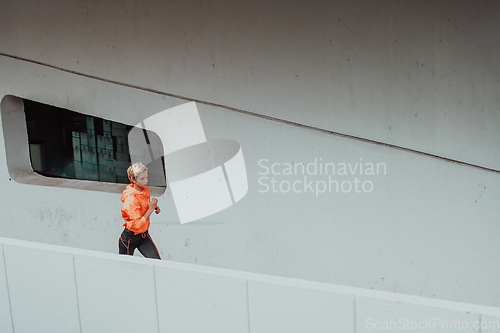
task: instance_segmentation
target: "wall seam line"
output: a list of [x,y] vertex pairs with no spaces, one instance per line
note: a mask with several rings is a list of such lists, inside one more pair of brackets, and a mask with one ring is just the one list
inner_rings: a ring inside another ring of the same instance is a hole
[[356,296],[354,297],[353,308],[354,311],[353,316],[354,321],[353,326],[353,332],[356,333],[357,333],[356,318],[357,320],[356,315],[356,302],[357,298]]
[[153,265],[153,273],[154,287],[155,303],[156,313],[157,325],[158,333],[160,333],[159,311],[158,302],[157,286],[156,271],[156,265]]
[[500,174],[500,170],[486,167],[475,164],[457,160],[438,155],[379,141],[360,137],[353,135],[328,130],[283,119],[260,114],[216,103],[201,100],[190,97],[178,95],[157,90],[117,81],[83,73],[29,59],[11,55],[0,52],[0,56],[10,58],[43,66],[80,76],[126,87],[149,92],[156,94],[175,98],[206,105],[225,109],[231,111],[280,123],[291,126],[297,127],[330,135],[381,146],[388,148],[416,154],[466,166]]
[[246,279],[246,291],[247,307],[247,311],[248,329],[248,333],[251,333],[250,313],[250,309],[249,294],[249,288],[248,279]]
[[11,301],[10,290],[8,281],[7,266],[5,254],[5,248],[4,244],[1,244],[2,248],[2,253],[4,264],[5,278],[6,280],[7,294],[9,301],[10,319],[11,317],[12,332],[16,333],[15,332],[14,321]]
[[73,255],[72,254],[73,272],[74,273],[75,289],[77,305],[78,319],[80,332],[82,333],[81,313],[80,309],[79,298],[78,287],[76,269],[75,256]]

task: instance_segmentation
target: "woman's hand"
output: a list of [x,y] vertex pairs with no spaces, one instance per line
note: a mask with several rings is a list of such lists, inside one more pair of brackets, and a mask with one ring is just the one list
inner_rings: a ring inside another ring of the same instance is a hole
[[149,210],[154,211],[152,210],[156,211],[157,207],[158,200],[155,198],[151,199],[150,198],[149,206]]
[[158,200],[155,198],[152,199],[151,198],[148,204],[148,209],[144,215],[143,214],[143,219],[148,220],[153,211],[159,211],[159,207],[157,207]]

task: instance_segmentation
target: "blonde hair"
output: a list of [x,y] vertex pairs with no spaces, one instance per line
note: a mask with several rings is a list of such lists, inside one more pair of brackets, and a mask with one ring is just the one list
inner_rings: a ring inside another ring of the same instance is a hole
[[134,179],[141,173],[148,170],[149,169],[140,162],[137,162],[128,167],[127,172],[128,177],[131,182]]

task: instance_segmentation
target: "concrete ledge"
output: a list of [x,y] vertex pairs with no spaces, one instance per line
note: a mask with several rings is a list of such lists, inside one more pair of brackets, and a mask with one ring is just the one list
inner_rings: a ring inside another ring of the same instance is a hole
[[[500,308],[439,300],[267,275],[129,256],[0,238],[0,332],[13,332],[12,322],[17,332],[105,332],[118,331],[177,332],[306,332],[363,332],[394,327],[399,330],[426,331],[454,331],[467,326],[468,332],[499,333]],[[478,328],[487,321],[491,322],[488,327]]]
[[341,294],[322,290],[258,281],[248,280],[250,318],[252,331],[263,333],[285,332],[290,333],[314,332],[318,333],[325,332],[355,332],[354,307],[355,295]]
[[158,332],[158,326],[155,281],[153,267],[147,262],[130,262],[126,263],[112,258],[94,257],[87,255],[75,255],[75,266],[82,332]]
[[454,332],[462,330],[473,333],[479,333],[480,315],[469,311],[457,310],[449,309],[414,303],[359,296],[356,301],[356,322],[357,332],[383,331],[387,330],[410,331],[414,330],[426,332],[436,331],[443,332]]
[[481,333],[500,333],[500,329],[499,325],[500,321],[500,316],[481,315]]
[[248,324],[247,288],[245,279],[229,277],[193,271],[163,267],[156,267],[156,282],[157,288],[159,321],[162,332],[198,332],[249,333]]
[[79,332],[79,315],[72,255],[64,252],[44,249],[35,250],[21,245],[4,244],[4,251],[12,314],[15,332]]

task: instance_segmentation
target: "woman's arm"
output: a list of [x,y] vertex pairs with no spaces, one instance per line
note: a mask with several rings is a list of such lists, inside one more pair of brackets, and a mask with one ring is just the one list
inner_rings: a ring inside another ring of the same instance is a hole
[[155,198],[154,198],[149,201],[149,206],[147,211],[143,216],[145,220],[148,220],[153,211],[156,211],[158,207],[157,206],[158,200]]

